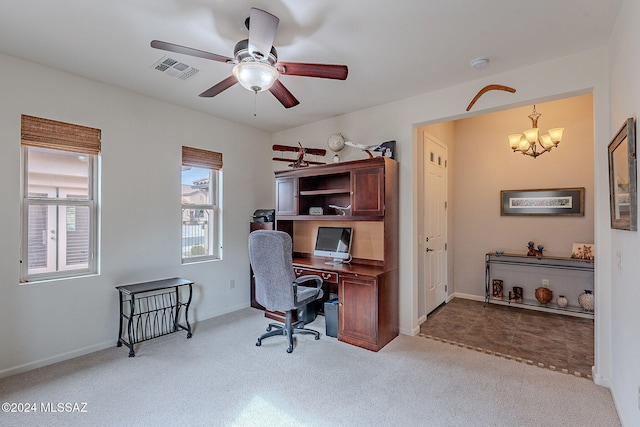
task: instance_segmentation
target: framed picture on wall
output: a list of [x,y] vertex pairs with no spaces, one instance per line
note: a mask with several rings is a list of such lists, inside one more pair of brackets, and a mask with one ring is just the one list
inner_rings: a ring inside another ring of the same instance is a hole
[[585,190],[583,186],[579,188],[543,189],[527,190],[501,190],[501,216],[584,216],[584,196]]
[[637,178],[635,124],[633,118],[628,118],[608,146],[610,197],[611,228],[632,231],[637,231]]

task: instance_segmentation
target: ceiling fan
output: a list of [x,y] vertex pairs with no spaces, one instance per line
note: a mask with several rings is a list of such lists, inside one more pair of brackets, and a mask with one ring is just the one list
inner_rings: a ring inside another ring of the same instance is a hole
[[230,64],[234,64],[232,75],[203,92],[198,96],[205,97],[213,97],[239,82],[243,87],[256,93],[268,90],[280,101],[285,108],[292,108],[300,103],[278,79],[280,75],[286,75],[346,80],[349,69],[344,65],[285,62],[279,62],[276,50],[273,43],[279,22],[279,18],[261,9],[251,8],[250,15],[245,21],[245,25],[249,31],[249,38],[239,41],[234,48],[234,58],[224,56],[167,42],[156,40],[151,41],[151,47],[171,52],[193,56]]

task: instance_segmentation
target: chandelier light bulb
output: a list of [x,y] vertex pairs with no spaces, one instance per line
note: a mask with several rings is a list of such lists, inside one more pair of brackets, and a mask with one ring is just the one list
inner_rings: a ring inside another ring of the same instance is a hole
[[549,129],[549,135],[554,144],[558,144],[561,140],[563,135],[564,128],[552,128],[554,129]]
[[511,149],[516,150],[518,147],[519,146],[522,135],[523,134],[511,134],[508,136]]

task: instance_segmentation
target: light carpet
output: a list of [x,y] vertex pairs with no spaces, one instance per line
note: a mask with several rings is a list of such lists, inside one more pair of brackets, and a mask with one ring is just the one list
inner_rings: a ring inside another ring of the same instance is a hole
[[[1,401],[35,405],[37,411],[28,413],[0,413],[0,425],[12,426],[373,426],[620,426],[609,390],[592,382],[420,337],[399,336],[376,354],[323,335],[318,342],[310,335],[297,336],[293,354],[286,354],[286,338],[274,337],[264,340],[261,347],[254,346],[257,336],[263,332],[268,322],[258,310],[249,308],[198,323],[190,340],[181,332],[141,343],[136,347],[136,358],[127,358],[128,349],[115,347],[0,380]],[[85,404],[83,412],[42,412],[42,407],[57,408],[57,403]],[[309,326],[324,332],[324,319],[320,317]]]

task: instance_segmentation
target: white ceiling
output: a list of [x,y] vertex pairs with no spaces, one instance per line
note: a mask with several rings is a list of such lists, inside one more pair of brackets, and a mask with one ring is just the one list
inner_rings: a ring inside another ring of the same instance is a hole
[[[0,52],[19,57],[130,90],[242,124],[273,132],[408,97],[607,44],[621,0],[222,0],[2,0],[0,7]],[[243,23],[251,7],[261,8],[279,17],[280,23],[274,43],[281,61],[344,64],[350,68],[347,81],[281,75],[281,81],[301,103],[287,110],[267,91],[256,95],[237,84],[213,98],[202,98],[197,95],[231,74],[232,65],[176,54],[169,55],[200,70],[193,78],[183,81],[150,68],[167,53],[150,47],[151,40],[156,39],[232,57],[235,43],[249,35]],[[476,57],[489,57],[490,64],[482,70],[471,69],[469,62]]]

